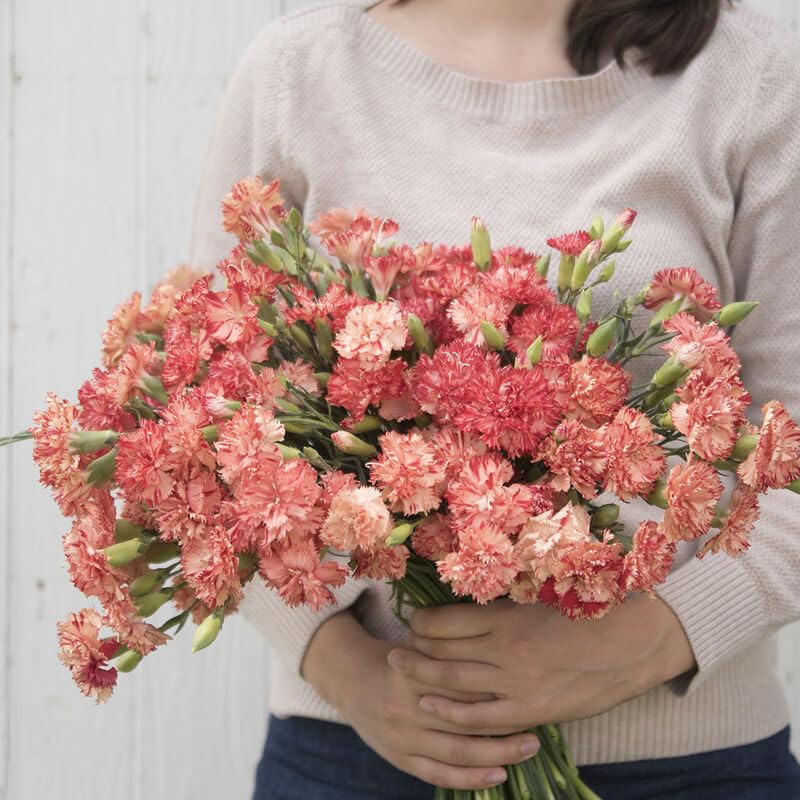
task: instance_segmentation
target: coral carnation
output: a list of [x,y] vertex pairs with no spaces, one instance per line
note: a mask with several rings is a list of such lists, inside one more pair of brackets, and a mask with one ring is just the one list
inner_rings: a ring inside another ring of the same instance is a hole
[[669,506],[660,525],[661,530],[672,543],[683,540],[691,541],[703,535],[708,531],[715,512],[716,505],[725,489],[716,471],[709,463],[696,461],[687,465],[677,464],[671,470],[667,481],[666,498]]
[[763,492],[771,488],[782,488],[800,477],[800,429],[781,402],[772,401],[765,404],[762,408],[763,419],[756,447],[739,466],[738,473],[743,483],[758,492]]
[[99,633],[102,623],[100,615],[92,609],[84,609],[76,613],[69,614],[66,620],[58,623],[59,660],[68,667],[77,686],[85,696],[94,698],[97,703],[107,701],[111,695],[117,679],[117,669],[108,666],[108,661],[120,644],[114,639],[99,639]]

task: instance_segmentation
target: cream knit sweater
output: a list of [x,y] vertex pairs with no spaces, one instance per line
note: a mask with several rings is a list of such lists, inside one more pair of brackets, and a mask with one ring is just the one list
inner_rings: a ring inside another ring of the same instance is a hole
[[[653,78],[629,50],[624,69],[612,61],[590,76],[507,83],[468,76],[435,61],[365,13],[369,0],[342,0],[291,13],[266,25],[244,55],[224,94],[196,208],[190,260],[197,266],[211,267],[235,244],[220,228],[219,202],[236,180],[250,174],[283,178],[284,196],[311,220],[328,207],[361,205],[370,213],[395,219],[400,225],[399,241],[466,243],[472,214],[483,216],[496,246],[515,244],[542,252],[545,237],[584,227],[599,212],[609,221],[626,205],[638,210],[633,246],[619,258],[613,289],[635,293],[659,267],[692,265],[718,286],[723,302],[746,297],[763,303],[733,334],[757,411],[768,398],[781,398],[799,420],[800,242],[800,43],[747,5],[725,10],[707,47],[679,74]],[[699,668],[695,675],[660,687],[596,717],[564,726],[579,764],[679,755],[747,743],[769,735],[788,724],[788,713],[774,667],[774,631],[800,615],[800,496],[772,491],[766,498],[750,551],[739,560],[720,555],[697,561],[686,551],[658,594],[673,608],[688,634]],[[261,583],[249,585],[241,613],[272,642],[271,711],[338,721],[338,716],[299,675],[299,662],[315,630],[330,613],[287,608]],[[350,580],[338,593],[341,608],[353,604],[366,628],[384,639],[401,639],[405,629],[393,618],[384,584]],[[648,512],[632,504],[625,518],[634,519]]]

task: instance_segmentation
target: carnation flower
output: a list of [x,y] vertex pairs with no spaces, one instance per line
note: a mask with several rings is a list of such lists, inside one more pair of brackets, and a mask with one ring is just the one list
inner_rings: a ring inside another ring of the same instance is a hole
[[277,590],[280,597],[289,606],[308,605],[313,610],[319,612],[324,606],[335,604],[335,597],[329,587],[338,587],[343,585],[347,576],[347,570],[341,565],[331,561],[320,563],[320,556],[313,543],[307,540],[298,540],[263,555],[259,562],[260,573],[267,585]]
[[577,257],[592,240],[588,232],[583,229],[573,233],[564,234],[560,236],[547,239],[547,245],[563,254]]
[[651,492],[655,483],[665,470],[667,465],[665,455],[661,447],[655,442],[656,437],[648,417],[637,410],[624,406],[611,422],[601,429],[607,453],[607,470],[604,487],[613,492],[621,499],[627,501],[638,495],[645,496]]
[[262,265],[256,265],[247,254],[247,249],[240,243],[227,259],[223,259],[216,267],[225,279],[225,286],[234,289],[251,298],[258,304],[262,301],[270,301],[274,299],[277,286],[287,283],[287,277],[282,273],[278,273],[266,268]]
[[417,296],[433,295],[446,300],[450,300],[461,295],[466,288],[474,283],[479,274],[472,260],[472,249],[470,245],[456,246],[438,245],[432,252],[423,272],[414,278],[409,287]]
[[572,486],[586,499],[590,499],[597,495],[597,486],[602,482],[606,472],[607,463],[606,444],[602,433],[587,427],[576,420],[566,420],[557,426],[553,433],[545,439],[539,451],[538,458],[543,460],[553,475],[549,483],[557,490],[566,492]]
[[80,690],[85,696],[94,698],[97,703],[107,701],[111,695],[117,679],[117,670],[108,665],[108,661],[120,645],[115,639],[100,639],[99,634],[102,623],[99,613],[91,609],[83,609],[76,613],[72,613],[63,621],[58,623],[59,659],[70,671],[75,682]]
[[508,348],[523,357],[528,348],[537,338],[542,337],[542,360],[546,361],[563,356],[569,357],[577,346],[581,328],[581,324],[572,306],[548,303],[529,307],[520,314],[512,318],[510,326],[511,332],[508,343]]
[[389,219],[361,215],[354,218],[348,227],[344,230],[338,230],[322,235],[321,239],[323,245],[329,253],[347,265],[352,271],[360,273],[364,271],[366,262],[376,248],[380,249],[386,240],[396,235],[398,228],[397,223]]
[[293,361],[282,362],[278,368],[278,374],[295,386],[303,390],[314,397],[319,397],[321,393],[319,382],[315,376],[311,365],[299,358]]
[[402,359],[391,359],[381,366],[364,368],[358,359],[349,359],[339,358],[336,362],[327,387],[327,399],[330,404],[342,406],[352,416],[342,424],[346,425],[361,421],[369,405],[378,406],[385,401],[402,397],[407,392],[406,365]]
[[354,475],[338,470],[332,470],[321,474],[322,492],[319,503],[320,507],[327,513],[334,498],[340,491],[355,489],[360,486]]
[[152,506],[158,506],[171,492],[175,481],[174,473],[179,464],[178,459],[170,454],[165,435],[165,428],[152,420],[141,420],[139,430],[121,435],[117,442],[117,449],[115,478],[125,498],[132,502],[142,502]]
[[685,300],[684,308],[691,311],[693,315],[703,322],[710,320],[716,311],[721,308],[715,287],[703,279],[694,269],[687,267],[660,269],[654,276],[644,300],[644,307],[651,310],[659,309],[663,304],[682,298]]
[[160,367],[155,351],[155,345],[151,342],[147,344],[136,342],[129,345],[116,364],[116,369],[113,374],[113,396],[117,405],[122,406],[132,398],[147,395],[154,386],[154,379]]
[[474,456],[486,454],[487,450],[486,444],[476,437],[470,434],[464,433],[450,426],[440,428],[434,424],[422,430],[421,434],[430,444],[434,451],[437,460],[444,472],[444,480],[449,483],[462,469],[465,463]]
[[225,197],[222,204],[223,228],[232,233],[242,242],[249,242],[269,235],[269,231],[283,219],[285,212],[282,207],[283,201],[280,194],[280,180],[276,179],[264,185],[259,177],[249,177],[236,183],[229,194]]
[[345,208],[340,207],[331,209],[320,215],[316,220],[309,222],[309,228],[312,233],[318,237],[322,237],[329,234],[346,230],[352,223],[354,219],[365,214],[364,209],[359,206],[356,210],[352,212]]
[[348,552],[358,547],[364,550],[372,550],[382,545],[392,530],[392,519],[379,491],[372,487],[360,486],[354,489],[345,489],[337,493],[332,499],[327,516],[320,530],[321,541],[342,552]]
[[492,526],[505,533],[516,532],[536,510],[537,496],[529,486],[521,484],[508,484],[514,474],[513,465],[497,452],[470,457],[456,477],[451,480],[445,495],[455,527],[487,527]]
[[223,605],[230,600],[237,602],[241,599],[242,589],[238,571],[238,557],[224,528],[214,526],[201,528],[201,532],[193,536],[182,545],[181,565],[184,578],[192,588],[197,596],[207,607],[214,609]]
[[221,349],[214,353],[209,363],[208,378],[218,381],[221,385],[224,395],[233,400],[243,400],[254,392],[257,385],[257,379],[252,367],[251,360],[243,353],[233,349]]
[[123,644],[143,655],[147,655],[157,647],[167,642],[171,637],[154,626],[138,618],[135,608],[130,601],[106,605],[106,612],[103,618],[103,623],[113,629],[118,635]]
[[750,546],[749,535],[754,527],[760,513],[759,503],[757,493],[741,483],[736,486],[719,532],[705,543],[696,555],[701,559],[709,553],[723,552],[732,557],[740,555]]
[[494,253],[498,262],[497,267],[482,276],[482,286],[496,296],[510,300],[513,304],[534,305],[554,305],[557,301],[555,295],[548,287],[544,278],[537,273],[536,265],[541,256],[527,252],[521,248],[505,247]]
[[80,408],[77,419],[80,427],[85,430],[104,430],[109,429],[117,431],[132,430],[136,424],[135,418],[118,403],[115,394],[116,382],[112,373],[95,368],[92,373],[92,377],[83,383],[78,391],[78,397]]
[[447,554],[455,550],[458,542],[458,536],[450,524],[451,520],[439,514],[434,514],[428,518],[414,529],[411,540],[414,551],[419,555],[432,561],[439,561],[444,559]]
[[463,334],[464,340],[470,344],[481,347],[486,344],[481,326],[483,322],[489,323],[499,330],[503,337],[507,337],[506,322],[514,305],[513,300],[494,294],[480,283],[467,288],[460,297],[452,301],[447,312],[450,319],[458,331]]
[[388,360],[392,350],[399,350],[404,347],[407,336],[407,329],[398,305],[392,301],[353,308],[348,314],[343,329],[337,334],[334,345],[339,354],[346,359],[358,359],[363,368],[372,368],[379,366]]
[[192,333],[190,321],[184,316],[174,316],[169,322],[164,333],[165,348],[166,356],[163,366],[161,376],[162,382],[167,390],[175,392],[193,381],[200,368],[204,347],[199,336]]
[[720,370],[738,372],[740,365],[738,356],[730,345],[730,339],[726,332],[714,322],[701,323],[693,316],[686,312],[680,312],[662,324],[667,332],[676,334],[661,347],[684,366],[692,369],[700,367],[711,373],[718,373]]
[[379,488],[382,496],[392,511],[399,511],[408,516],[431,511],[439,506],[444,485],[444,471],[433,447],[416,431],[405,434],[390,430],[379,438],[380,453],[374,461],[368,463],[371,482]]
[[379,547],[373,550],[367,550],[357,547],[351,553],[352,562],[354,567],[353,576],[357,579],[363,577],[375,580],[400,580],[405,574],[409,552],[407,547],[402,545],[389,547]]
[[800,477],[800,429],[781,402],[772,400],[762,407],[763,420],[759,433],[757,446],[739,466],[737,471],[742,482],[757,492],[763,492],[771,488],[782,488]]
[[669,408],[670,417],[676,429],[683,433],[692,452],[702,459],[712,462],[728,458],[736,442],[737,432],[743,418],[743,405],[740,400],[726,395],[723,386],[718,386],[718,391],[708,392],[688,403],[675,403]]
[[458,536],[458,551],[449,553],[436,564],[441,578],[449,583],[455,595],[472,597],[477,603],[484,604],[507,593],[515,576],[519,571],[519,565],[514,553],[514,548],[508,536],[494,527],[468,527],[460,530]]
[[108,321],[102,336],[103,347],[102,351],[103,363],[107,368],[113,367],[130,344],[134,342],[139,328],[141,293],[135,291],[130,298],[116,308],[112,316]]
[[161,413],[161,426],[164,430],[164,436],[168,452],[180,469],[184,471],[192,467],[202,467],[213,470],[216,466],[215,456],[203,434],[203,428],[211,424],[212,420],[204,407],[201,393],[197,391],[193,392],[172,397],[168,405]]
[[413,271],[417,262],[414,251],[406,244],[392,247],[386,252],[378,256],[367,255],[364,261],[365,271],[370,276],[378,301],[386,299],[399,274]]
[[223,344],[232,345],[251,339],[261,332],[257,319],[258,309],[248,295],[244,286],[240,284],[235,284],[223,292],[212,292],[208,294],[206,313],[206,329],[212,341]]
[[183,546],[199,532],[203,533],[220,509],[223,498],[220,486],[214,472],[194,467],[185,477],[176,480],[171,494],[164,498],[155,510],[155,515],[158,521],[158,528],[164,539],[179,541]]
[[622,583],[627,592],[646,591],[651,594],[654,585],[665,581],[671,569],[676,549],[675,544],[667,539],[655,521],[642,521],[634,534],[631,550],[624,556]]
[[600,425],[610,421],[623,405],[631,385],[631,375],[619,365],[602,358],[592,358],[585,355],[581,360],[573,363],[570,369],[570,378],[572,390],[568,415],[591,425]]
[[219,435],[215,444],[216,456],[222,478],[230,486],[235,485],[242,473],[268,463],[276,466],[283,459],[274,443],[283,441],[286,432],[281,422],[274,418],[271,409],[261,406],[249,406],[245,405],[229,420],[220,425]]
[[708,463],[701,461],[695,461],[688,464],[677,464],[671,470],[667,481],[666,498],[669,506],[660,524],[660,529],[670,541],[675,542],[682,540],[691,541],[703,535],[708,531],[724,487],[715,469]]

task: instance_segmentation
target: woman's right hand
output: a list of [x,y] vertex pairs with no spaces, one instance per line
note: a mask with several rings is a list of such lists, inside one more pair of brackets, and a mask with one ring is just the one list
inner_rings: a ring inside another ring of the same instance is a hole
[[430,691],[430,687],[403,676],[389,666],[387,656],[398,644],[377,639],[368,634],[352,614],[346,610],[326,620],[316,633],[308,647],[302,665],[303,675],[324,699],[336,708],[344,719],[371,748],[396,767],[426,782],[443,788],[478,789],[499,785],[507,778],[503,766],[527,760],[538,748],[538,739],[528,732],[498,731],[499,736],[474,736],[463,733],[454,725],[440,721],[419,708],[419,699]]

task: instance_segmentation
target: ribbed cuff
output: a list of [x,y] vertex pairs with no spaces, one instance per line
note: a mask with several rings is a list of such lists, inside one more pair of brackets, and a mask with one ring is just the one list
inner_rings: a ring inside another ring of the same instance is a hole
[[348,578],[343,586],[333,590],[337,603],[316,612],[305,606],[291,608],[285,605],[276,592],[268,587],[258,578],[246,587],[240,610],[241,615],[271,642],[275,651],[291,675],[301,678],[300,668],[308,645],[321,624],[332,616],[350,607],[367,588],[366,582]]
[[767,633],[768,616],[763,594],[743,563],[745,556],[733,558],[724,554],[706,556],[703,561],[693,558],[670,574],[666,582],[656,589],[656,593],[667,603],[679,619],[686,633],[698,666],[696,671],[675,679],[668,686],[679,695],[690,695],[712,674],[716,666]]

